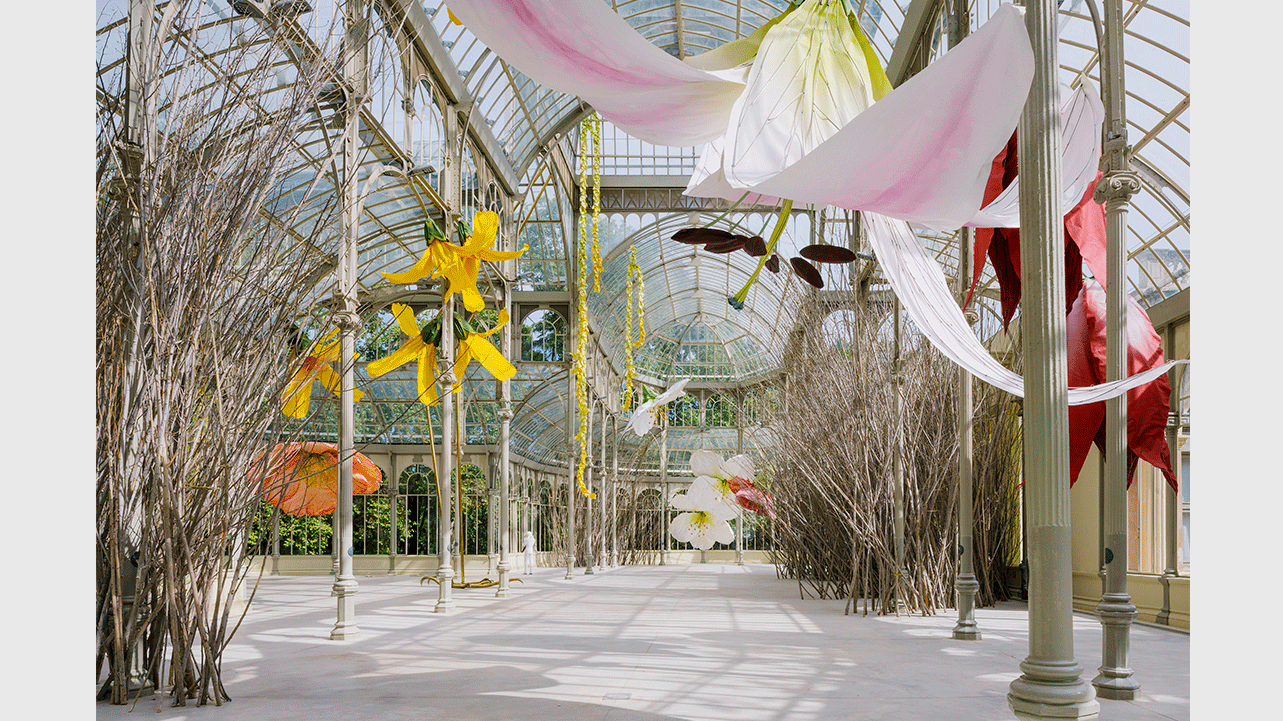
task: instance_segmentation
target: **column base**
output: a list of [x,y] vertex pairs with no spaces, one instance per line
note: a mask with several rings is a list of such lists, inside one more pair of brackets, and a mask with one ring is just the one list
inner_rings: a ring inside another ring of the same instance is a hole
[[1081,669],[1075,661],[1055,662],[1034,662],[1027,659],[1020,664],[1024,674],[1012,682],[1007,696],[1010,709],[1021,721],[1039,721],[1047,719],[1074,719],[1084,721],[1092,721],[1098,718],[1100,706],[1093,687],[1080,678]]
[[959,573],[955,583],[955,590],[957,594],[958,621],[952,632],[952,638],[956,640],[981,640],[981,634],[974,616],[975,606],[975,595],[981,586],[975,578],[973,573]]
[[338,641],[354,639],[360,635],[360,628],[356,625],[355,606],[355,596],[357,592],[357,584],[354,578],[348,577],[341,577],[334,584],[333,592],[338,597],[336,623],[330,634],[330,640]]
[[1113,700],[1134,700],[1139,695],[1140,683],[1129,675],[1121,677],[1110,676],[1103,670],[1091,683],[1096,690],[1097,697]]
[[455,605],[452,598],[453,580],[454,576],[453,569],[448,566],[442,569],[439,569],[436,578],[438,582],[439,590],[438,600],[433,609],[434,613],[449,613],[455,611]]
[[586,569],[583,575],[594,575],[595,573],[593,566],[594,563],[592,557],[588,557],[586,560]]
[[281,574],[279,568],[279,556],[272,556],[272,569],[270,573],[271,576],[280,576]]
[[977,641],[982,640],[982,634],[973,620],[969,625],[960,622],[954,628],[952,632],[952,638],[955,640],[968,640]]

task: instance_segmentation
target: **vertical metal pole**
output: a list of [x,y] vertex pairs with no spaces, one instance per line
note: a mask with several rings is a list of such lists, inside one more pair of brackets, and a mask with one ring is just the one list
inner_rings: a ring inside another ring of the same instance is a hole
[[[567,444],[567,546],[565,579],[572,579],[576,549],[575,526],[575,509],[577,489],[576,475],[577,451],[574,440],[574,430],[577,425],[576,379],[572,368],[569,374],[569,392],[567,398],[566,426]],[[568,327],[576,327],[577,319]],[[569,344],[572,336],[566,337]],[[582,352],[577,347],[574,352]]]
[[[744,513],[742,507],[737,504],[736,537],[735,545],[736,551],[735,557],[737,565],[744,566],[743,543],[744,545],[743,535]],[[742,417],[742,412],[737,412],[736,416],[737,428],[737,455],[743,454],[744,436]]]
[[613,473],[612,496],[613,519],[611,524],[612,536],[612,566],[619,566],[618,522],[619,518],[618,501],[619,471],[619,427],[618,418],[614,417],[612,424],[612,432],[613,442],[612,461]]
[[[497,415],[500,421],[499,448],[499,471],[500,489],[499,530],[497,536],[499,544],[498,583],[496,598],[510,597],[509,578],[511,567],[509,560],[510,547],[513,543],[512,523],[510,518],[511,506],[510,492],[511,462],[510,454],[511,424],[514,414],[512,409],[510,380],[499,382],[499,395],[500,407]],[[512,331],[514,323],[510,322],[499,334],[500,351],[504,358],[513,359]],[[503,284],[503,304],[511,319],[512,313],[512,287],[506,280]],[[505,277],[514,277],[517,264],[515,259],[501,262]],[[509,249],[517,244],[515,236],[509,232]],[[512,200],[510,196],[505,203],[506,208],[512,208]]]
[[[586,500],[585,527],[585,563],[586,569],[584,575],[594,575],[593,509],[594,510],[593,500],[590,495]],[[591,494],[593,486],[595,460],[592,441],[593,433],[593,422],[592,401],[590,401],[587,413],[587,427],[584,441],[587,451],[587,459],[585,471],[586,484]],[[593,393],[591,387],[588,391],[590,400]]]
[[[606,492],[607,481],[609,476],[606,461],[606,448],[607,410],[604,398],[600,404],[600,424],[598,466],[600,470],[600,479],[599,486],[601,494],[600,503],[600,536],[599,553],[597,557],[598,567],[603,569],[609,565],[609,555],[607,541],[607,503],[609,497]],[[613,490],[613,481],[610,486]]]
[[389,575],[394,574],[396,569],[396,559],[399,541],[398,526],[398,507],[399,477],[396,472],[396,454],[389,455],[391,472],[385,482],[389,498],[389,519],[390,523],[389,532]]
[[331,640],[346,640],[360,635],[355,618],[355,596],[358,586],[353,571],[353,547],[354,399],[355,335],[361,326],[356,295],[359,227],[357,187],[359,109],[364,96],[365,44],[364,0],[355,0],[345,5],[345,38],[344,80],[347,87],[346,124],[343,138],[344,188],[343,216],[344,246],[341,257],[343,308],[334,318],[339,329],[341,376],[338,422],[339,434],[338,502],[336,511],[338,532],[334,544],[340,566],[332,589],[337,598],[336,623],[330,634]]
[[279,570],[280,548],[280,540],[279,536],[280,524],[280,515],[279,510],[273,511],[273,520],[271,534],[272,551],[271,555],[272,561],[272,570],[270,575],[277,576],[281,575]]
[[660,469],[662,488],[659,529],[660,543],[660,554],[659,565],[666,565],[669,547],[669,491],[667,439],[668,426],[666,409],[661,407],[658,412],[660,427]]
[[1034,75],[1019,126],[1022,310],[1021,335],[1025,369],[1024,422],[1029,578],[1029,655],[1020,665],[1023,674],[1011,683],[1007,701],[1018,719],[1095,719],[1100,711],[1093,687],[1080,678],[1082,670],[1074,659],[1072,622],[1072,543],[1068,464],[1068,403],[1066,319],[1064,310],[1063,217],[1060,200],[1061,184],[1057,9],[1054,0],[1026,0],[1026,18],[1034,59]]
[[[441,423],[441,441],[437,483],[438,493],[438,570],[436,576],[438,583],[438,600],[434,608],[435,613],[449,613],[455,609],[452,594],[454,575],[452,542],[454,537],[452,506],[454,491],[452,480],[454,459],[453,454],[455,426],[454,420],[455,410],[453,387],[456,380],[452,370],[455,347],[453,317],[454,297],[442,303],[441,344],[443,359],[440,366],[444,372],[440,381]],[[453,223],[448,223],[447,227],[453,227]]]
[[[957,640],[980,640],[981,636],[975,617],[975,597],[980,585],[974,575],[973,489],[973,414],[972,376],[967,370],[959,368],[958,420],[959,448],[959,527],[958,566],[955,588],[957,599],[958,621],[953,630],[952,637]],[[959,247],[958,278],[959,303],[965,301],[972,274],[973,231],[969,228],[961,228],[958,232]],[[957,46],[970,32],[970,16],[967,0],[952,0],[949,17],[949,38],[951,46]],[[975,311],[965,311],[968,321],[973,324],[979,319]]]
[[907,573],[905,557],[905,527],[903,415],[901,356],[902,316],[901,305],[897,297],[893,306],[893,356],[892,373],[893,395],[893,481],[895,574],[895,606],[897,614],[907,612],[908,608],[905,596]]
[[[1165,568],[1160,580],[1164,590],[1164,604],[1155,622],[1170,625],[1171,603],[1170,580],[1179,576],[1178,541],[1180,530],[1180,499],[1176,489],[1167,488],[1164,495],[1166,500],[1164,544]],[[1183,370],[1175,366],[1168,374],[1170,388],[1168,421],[1165,431],[1173,471],[1178,487],[1185,482],[1181,475],[1182,465],[1180,458],[1178,433],[1180,424],[1180,375]],[[1164,329],[1164,353],[1167,360],[1173,360],[1176,354],[1175,323],[1171,322]]]
[[[955,588],[957,599],[958,619],[951,636],[958,640],[981,640],[982,636],[975,618],[975,598],[980,585],[974,574],[973,485],[973,391],[971,374],[967,370],[959,368],[958,419],[959,449],[958,455],[959,473],[959,526],[958,567]],[[963,299],[971,277],[972,229],[964,228],[959,231],[959,294]],[[968,320],[979,319],[973,311],[968,311]]]
[[[1132,194],[1139,190],[1139,179],[1130,169],[1125,113],[1122,0],[1104,0],[1104,40],[1102,74],[1106,103],[1105,137],[1102,157],[1105,174],[1095,191],[1095,200],[1106,204],[1107,307],[1106,369],[1109,382],[1127,377],[1127,218]],[[1100,697],[1121,700],[1134,700],[1140,687],[1129,666],[1130,628],[1138,613],[1127,591],[1127,393],[1106,401],[1106,474],[1102,480],[1105,490],[1105,588],[1096,610],[1103,626],[1102,665],[1093,683]]]

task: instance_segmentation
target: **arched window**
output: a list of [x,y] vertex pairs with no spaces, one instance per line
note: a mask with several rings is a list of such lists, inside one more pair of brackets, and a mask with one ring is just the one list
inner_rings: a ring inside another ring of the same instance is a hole
[[522,322],[521,335],[521,361],[560,362],[565,361],[566,325],[565,319],[554,310],[540,309],[529,314]]

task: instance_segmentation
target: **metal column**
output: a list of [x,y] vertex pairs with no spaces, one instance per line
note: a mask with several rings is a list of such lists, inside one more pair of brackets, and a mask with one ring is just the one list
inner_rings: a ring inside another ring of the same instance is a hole
[[659,565],[666,565],[669,546],[668,528],[670,523],[669,516],[669,492],[667,438],[668,426],[666,409],[661,407],[658,412],[660,427],[660,469],[662,488],[662,493],[660,505],[660,522],[659,526],[660,544],[660,552]]
[[1082,670],[1073,657],[1072,574],[1068,447],[1067,344],[1064,305],[1063,213],[1060,206],[1061,166],[1056,4],[1051,0],[1026,0],[1026,20],[1034,57],[1034,75],[1019,127],[1022,306],[1020,327],[1024,362],[1024,430],[1029,578],[1029,655],[1020,665],[1023,674],[1009,685],[1008,702],[1017,719],[1095,719],[1100,711],[1093,687],[1080,678]]
[[[1105,174],[1095,191],[1095,200],[1106,204],[1107,327],[1106,332],[1106,369],[1108,382],[1127,377],[1127,220],[1131,196],[1139,189],[1139,179],[1130,169],[1125,116],[1122,9],[1120,0],[1105,0],[1102,75],[1106,113],[1102,166]],[[1103,627],[1102,664],[1093,683],[1100,697],[1121,700],[1133,700],[1140,688],[1129,667],[1130,628],[1138,613],[1127,592],[1127,393],[1106,401],[1105,427],[1106,431],[1105,474],[1101,481],[1104,488],[1105,588],[1096,610]]]

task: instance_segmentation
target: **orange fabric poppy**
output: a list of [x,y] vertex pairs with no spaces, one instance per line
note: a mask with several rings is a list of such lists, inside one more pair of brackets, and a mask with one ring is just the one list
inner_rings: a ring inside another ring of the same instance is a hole
[[[298,516],[323,516],[332,513],[337,506],[338,472],[339,451],[336,444],[320,442],[295,442],[275,445],[272,449],[260,452],[252,461],[248,479],[251,483],[261,483],[266,502],[279,506],[283,513]],[[354,452],[353,493],[366,494],[378,490],[382,481],[382,472],[370,459],[359,452]]]

